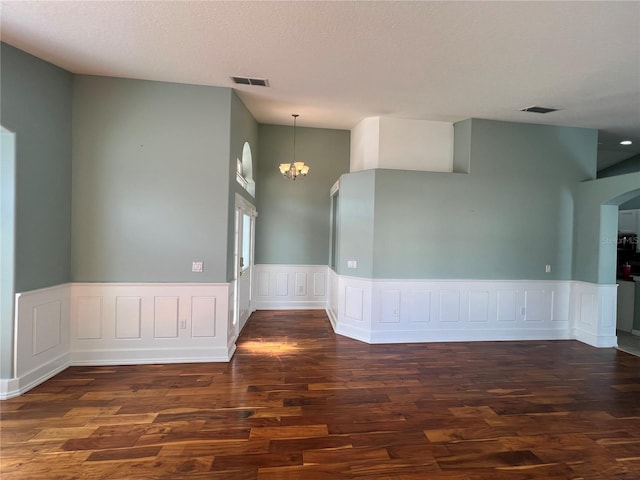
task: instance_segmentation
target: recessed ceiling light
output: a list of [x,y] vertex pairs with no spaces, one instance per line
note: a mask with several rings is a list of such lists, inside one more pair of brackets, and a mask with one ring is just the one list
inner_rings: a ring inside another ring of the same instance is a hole
[[632,141],[630,140],[624,140],[619,143],[622,145],[631,145],[632,143]]

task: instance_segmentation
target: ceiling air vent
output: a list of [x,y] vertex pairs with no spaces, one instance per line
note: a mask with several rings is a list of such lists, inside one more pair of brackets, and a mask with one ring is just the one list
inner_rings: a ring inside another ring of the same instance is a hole
[[258,86],[268,87],[268,79],[252,78],[246,77],[232,76],[231,78],[235,84]]
[[544,114],[552,112],[559,110],[557,109],[538,106],[530,106],[532,107],[527,107],[520,110],[521,111],[526,112],[530,112]]

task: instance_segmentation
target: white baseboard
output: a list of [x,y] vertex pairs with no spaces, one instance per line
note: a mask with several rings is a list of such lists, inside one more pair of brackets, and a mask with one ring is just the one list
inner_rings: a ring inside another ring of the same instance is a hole
[[410,331],[386,332],[377,332],[371,335],[370,343],[403,343],[456,342],[481,341],[509,341],[540,340],[548,340],[573,339],[568,331],[559,331],[556,329],[536,329],[528,330],[522,329],[515,331],[506,331],[495,329],[482,330],[478,329],[476,330],[456,331],[452,330],[430,331],[422,331],[418,330]]
[[610,336],[598,335],[588,331],[583,330],[579,328],[574,328],[572,337],[576,340],[589,345],[600,348],[613,348],[617,347],[617,335]]
[[325,309],[326,305],[326,301],[266,301],[255,302],[256,310],[316,310],[320,309],[321,310]]
[[96,350],[73,352],[71,364],[75,366],[129,365],[144,364],[194,363],[211,362],[226,362],[230,360],[229,349],[224,348],[191,347],[186,352],[184,348],[168,349],[145,349],[111,350],[100,351]]
[[15,378],[6,380],[0,380],[0,400],[4,400],[21,395],[63,371],[71,365],[69,353],[48,362],[29,372],[24,373]]

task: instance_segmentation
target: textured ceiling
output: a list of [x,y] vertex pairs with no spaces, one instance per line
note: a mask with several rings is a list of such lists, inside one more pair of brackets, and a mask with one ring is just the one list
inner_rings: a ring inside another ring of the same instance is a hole
[[[640,2],[479,2],[376,2],[298,1],[294,2],[194,1],[0,1],[1,40],[76,73],[233,87],[260,123],[290,124],[292,112],[300,114],[299,125],[330,128],[350,129],[364,117],[379,115],[455,122],[469,117],[596,128],[600,130],[600,168],[640,153]],[[270,87],[234,86],[230,75],[268,78]],[[560,111],[543,115],[518,111],[532,105],[552,106]],[[618,145],[623,138],[635,141],[629,148]]]

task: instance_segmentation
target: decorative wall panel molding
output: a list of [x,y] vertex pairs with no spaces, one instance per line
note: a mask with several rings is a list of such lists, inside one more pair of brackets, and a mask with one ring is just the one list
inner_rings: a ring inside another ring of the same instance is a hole
[[325,309],[327,302],[327,283],[328,267],[315,265],[280,265],[260,264],[254,266],[254,276],[252,309],[272,310],[281,309]]
[[573,282],[572,298],[571,305],[573,321],[573,328],[572,337],[583,342],[596,347],[617,347],[616,327],[617,301],[617,285],[602,285],[583,282]]
[[68,367],[70,363],[70,285],[64,284],[58,286],[17,294],[15,302],[14,361],[14,378],[0,383],[0,400],[22,394]]
[[229,313],[229,284],[160,284],[76,283],[71,285],[71,362],[75,365],[88,365],[228,361],[231,356],[227,333]]
[[612,299],[616,286],[587,286],[571,281],[399,280],[373,280],[341,276],[330,270],[329,292],[337,292],[328,296],[327,311],[336,332],[368,343],[500,340],[565,339],[575,338],[596,346],[611,346],[611,339],[615,340],[615,303]]

